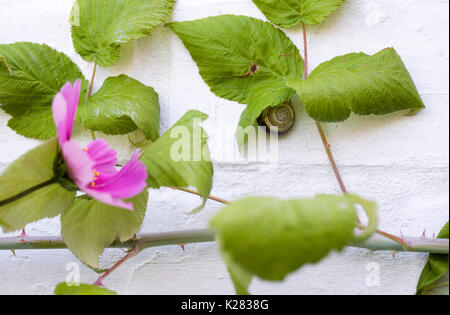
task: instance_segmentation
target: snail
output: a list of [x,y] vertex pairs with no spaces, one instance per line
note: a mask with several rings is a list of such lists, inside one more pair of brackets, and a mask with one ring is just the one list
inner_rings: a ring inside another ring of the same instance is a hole
[[280,134],[286,133],[293,127],[295,120],[295,111],[290,102],[286,101],[276,106],[267,108],[264,110],[258,119],[258,124],[261,126],[266,126],[268,132],[276,132]]

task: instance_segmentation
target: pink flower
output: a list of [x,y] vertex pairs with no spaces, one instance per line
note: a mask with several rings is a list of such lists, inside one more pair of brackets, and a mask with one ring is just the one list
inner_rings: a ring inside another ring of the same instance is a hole
[[77,80],[74,85],[69,82],[63,86],[60,92],[54,98],[52,107],[54,119],[56,125],[58,138],[63,157],[67,165],[68,173],[71,178],[81,190],[90,196],[104,203],[114,206],[124,208],[129,210],[133,210],[133,204],[122,201],[142,193],[146,186],[147,173],[143,164],[138,160],[139,156],[139,150],[136,150],[129,162],[118,171],[115,167],[117,160],[117,152],[111,149],[106,141],[102,139],[96,140],[88,144],[86,148],[82,148],[79,144],[71,139],[75,117],[80,95],[81,81]]

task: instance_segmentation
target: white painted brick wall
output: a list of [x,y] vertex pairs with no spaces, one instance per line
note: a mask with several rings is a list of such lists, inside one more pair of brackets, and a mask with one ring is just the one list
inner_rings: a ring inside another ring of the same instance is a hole
[[[326,130],[347,185],[352,192],[377,201],[380,206],[380,226],[386,231],[414,236],[422,233],[424,229],[430,234],[437,232],[448,219],[449,113],[449,45],[448,16],[449,2],[445,0],[348,0],[341,9],[322,25],[310,28],[310,59],[312,67],[337,55],[358,51],[374,53],[388,46],[395,47],[408,67],[427,106],[426,110],[413,117],[405,117],[399,113],[381,117],[353,117],[343,124],[326,124]],[[149,38],[125,45],[120,63],[113,67],[100,70],[95,85],[98,90],[106,76],[124,73],[154,87],[160,94],[163,130],[168,129],[187,109],[198,109],[210,115],[210,121],[205,125],[211,133],[216,133],[210,143],[213,150],[226,146],[233,149],[234,129],[244,106],[215,97],[199,76],[196,66],[178,38],[169,29],[159,27]],[[312,120],[306,116],[304,109],[300,107],[296,127],[280,141],[280,167],[275,171],[262,171],[253,165],[237,164],[221,161],[215,163],[215,181],[214,194],[233,200],[247,195],[273,195],[281,197],[308,196],[317,193],[340,193]],[[426,255],[379,253],[350,249],[341,254],[334,254],[318,265],[307,267],[292,275],[282,284],[254,281],[250,291],[257,294],[413,294],[418,277],[426,259]],[[232,285],[214,244],[187,245],[185,254],[177,246],[148,250],[126,264],[105,281],[105,285],[121,293],[212,294],[233,294]],[[93,66],[83,61],[73,50],[67,21],[73,0],[0,0],[0,44],[21,41],[44,42],[69,55],[81,68],[88,78]],[[49,294],[58,282],[64,281],[66,263],[77,261],[68,250],[55,251],[19,251],[15,257],[9,252],[0,252],[0,294]],[[151,232],[206,227],[209,218],[220,209],[220,205],[211,202],[201,214],[193,216],[185,214],[198,204],[198,199],[184,193],[164,190],[151,192],[148,212],[142,231]],[[250,0],[178,0],[172,20],[179,21],[229,13],[265,18]],[[39,142],[18,136],[6,126],[8,115],[0,112],[0,171]],[[29,225],[28,232],[33,235],[58,235],[60,227],[57,219],[48,219]],[[366,286],[368,263],[380,264],[381,282],[379,287]],[[124,254],[118,250],[109,250],[102,261],[108,266]],[[95,273],[81,265],[81,281],[90,283],[96,279]],[[299,28],[287,32],[298,46],[302,46]],[[129,147],[124,140],[117,140],[113,145],[123,149],[125,158]],[[227,131],[217,134],[213,127]]]

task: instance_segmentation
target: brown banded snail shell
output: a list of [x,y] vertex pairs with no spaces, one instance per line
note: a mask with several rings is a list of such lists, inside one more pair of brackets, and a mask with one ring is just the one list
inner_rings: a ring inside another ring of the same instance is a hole
[[293,127],[295,120],[295,111],[289,100],[276,106],[267,108],[264,110],[258,119],[258,124],[261,126],[267,126],[269,132],[276,132],[280,134],[286,133]]

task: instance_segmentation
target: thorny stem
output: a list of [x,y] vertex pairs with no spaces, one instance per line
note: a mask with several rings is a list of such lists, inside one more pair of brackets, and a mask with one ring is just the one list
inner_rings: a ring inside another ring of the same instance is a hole
[[[215,241],[216,232],[212,230],[188,230],[184,231],[180,231],[160,233],[144,234],[137,237],[124,243],[118,242],[113,243],[109,248],[132,248],[126,255],[99,278],[94,284],[101,286],[104,279],[129,260],[145,249],[153,247],[196,243],[211,242]],[[404,241],[410,245],[406,248],[396,242],[380,236],[374,236],[370,239],[362,242],[356,242],[348,245],[351,247],[362,248],[374,251],[392,251],[421,252],[448,255],[449,251],[449,243],[448,239],[440,239],[420,237],[405,237]],[[49,249],[66,249],[66,245],[61,237],[40,237],[21,236],[9,238],[0,238],[0,250]]]
[[[94,63],[94,66],[92,75],[88,90],[87,98],[91,97],[93,88],[93,86],[95,79],[97,68],[97,63]],[[95,132],[92,129],[91,132],[91,136],[93,140],[96,140]]]
[[377,229],[375,232],[380,235],[385,237],[401,245],[406,249],[408,249],[410,246],[403,236],[401,237],[396,236],[383,231]]
[[[206,229],[200,229],[198,230],[190,230],[155,233],[137,235],[136,237],[124,243],[117,241],[112,244],[107,248],[127,248],[132,250],[137,246],[139,252],[149,248],[163,246],[211,242],[215,241],[215,231]],[[447,255],[449,252],[449,240],[423,237],[403,237],[404,241],[410,245],[406,248],[394,241],[379,235],[376,235],[365,241],[357,241],[347,246],[352,247],[367,249],[374,251],[389,251],[412,252],[418,252]],[[61,236],[35,236],[23,235],[25,236],[7,237],[0,238],[0,250],[45,250],[66,249],[67,246]]]

